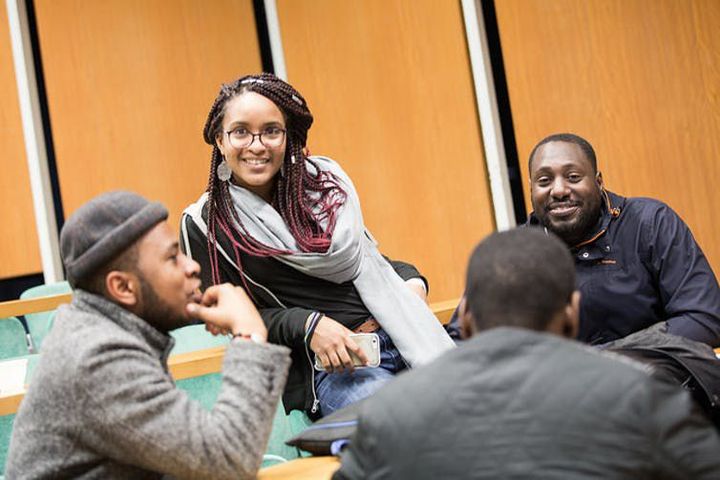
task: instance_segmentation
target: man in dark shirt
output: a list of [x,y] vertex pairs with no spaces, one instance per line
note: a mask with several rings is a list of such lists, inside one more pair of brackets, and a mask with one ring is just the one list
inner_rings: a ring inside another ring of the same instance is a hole
[[575,333],[581,297],[575,289],[573,260],[561,241],[538,230],[522,228],[491,235],[474,250],[467,270],[466,301],[459,311],[466,342],[427,365],[399,376],[361,404],[356,432],[341,455],[342,465],[334,480],[377,479],[596,479],[600,478],[685,479],[718,479],[720,439],[714,427],[701,415],[685,390],[651,377],[641,364],[567,340]]
[[579,339],[594,344],[602,344],[641,330],[661,321],[667,321],[669,332],[714,346],[720,345],[720,288],[709,264],[686,224],[671,208],[659,201],[646,198],[625,198],[605,190],[601,173],[597,169],[595,152],[587,141],[573,134],[556,134],[543,139],[533,150],[529,158],[529,168],[533,211],[527,224],[543,227],[559,236],[569,247],[575,259],[578,288],[582,294]]

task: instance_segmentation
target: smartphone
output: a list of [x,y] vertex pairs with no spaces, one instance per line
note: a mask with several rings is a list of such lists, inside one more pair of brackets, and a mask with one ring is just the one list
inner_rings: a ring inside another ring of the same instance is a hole
[[[359,357],[353,352],[349,350],[348,351],[355,367],[356,368],[371,368],[378,367],[380,363],[380,355],[379,338],[376,333],[361,333],[357,334],[351,334],[350,336],[363,351],[368,359],[368,363],[364,365],[361,363]],[[318,356],[315,356],[315,369],[319,371],[325,371],[325,370]]]

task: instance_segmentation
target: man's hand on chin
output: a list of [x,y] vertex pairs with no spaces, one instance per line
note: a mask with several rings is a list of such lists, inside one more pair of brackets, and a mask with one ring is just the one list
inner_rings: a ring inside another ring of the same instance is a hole
[[203,294],[200,303],[189,303],[186,308],[189,315],[206,323],[206,329],[213,334],[231,334],[235,336],[244,336],[256,335],[265,340],[267,336],[267,331],[258,311],[242,288],[227,283],[209,287]]

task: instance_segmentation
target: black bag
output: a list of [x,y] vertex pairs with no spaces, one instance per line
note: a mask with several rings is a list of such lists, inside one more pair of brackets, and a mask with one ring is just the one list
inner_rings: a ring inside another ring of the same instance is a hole
[[340,451],[348,444],[350,438],[355,432],[361,406],[365,402],[361,401],[350,405],[331,414],[314,423],[296,436],[285,442],[288,445],[296,447],[316,455],[339,455]]
[[654,375],[682,386],[687,390],[720,431],[720,363],[712,348],[705,344],[667,333],[666,322],[661,322],[649,328],[603,346],[606,350],[627,356],[652,366]]

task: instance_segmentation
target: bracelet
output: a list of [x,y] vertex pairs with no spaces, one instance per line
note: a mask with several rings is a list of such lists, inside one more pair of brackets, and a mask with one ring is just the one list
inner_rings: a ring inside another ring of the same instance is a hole
[[305,342],[307,343],[312,336],[316,327],[323,315],[319,312],[314,312],[311,316],[305,336]]
[[264,344],[266,341],[263,336],[257,333],[247,334],[240,333],[232,335],[232,340],[238,339],[250,341],[254,343],[260,344]]

